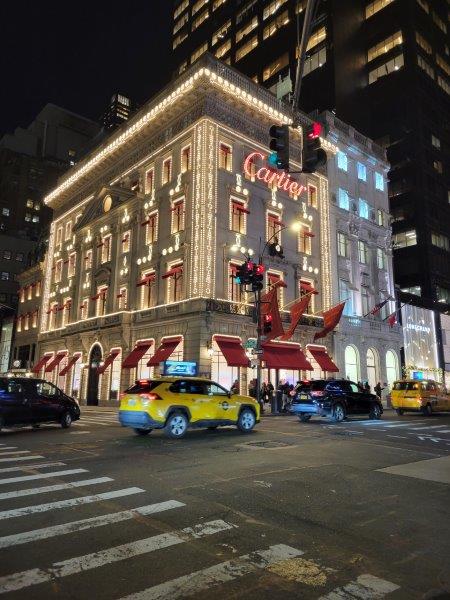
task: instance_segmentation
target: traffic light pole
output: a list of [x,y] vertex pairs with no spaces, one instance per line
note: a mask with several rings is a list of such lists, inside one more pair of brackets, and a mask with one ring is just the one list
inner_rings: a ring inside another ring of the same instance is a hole
[[262,349],[262,339],[261,339],[263,331],[262,330],[261,307],[261,290],[257,290],[255,293],[255,308],[257,316],[257,341],[256,345],[257,363],[257,373],[256,396],[257,402],[261,407],[261,383],[262,367],[261,363]]

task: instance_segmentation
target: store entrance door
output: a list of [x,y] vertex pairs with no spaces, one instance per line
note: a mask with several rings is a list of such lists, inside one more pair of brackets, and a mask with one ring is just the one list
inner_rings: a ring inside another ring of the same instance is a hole
[[97,344],[92,347],[89,359],[89,369],[87,391],[87,405],[98,405],[99,401],[99,379],[98,368],[102,359],[102,351],[100,346]]

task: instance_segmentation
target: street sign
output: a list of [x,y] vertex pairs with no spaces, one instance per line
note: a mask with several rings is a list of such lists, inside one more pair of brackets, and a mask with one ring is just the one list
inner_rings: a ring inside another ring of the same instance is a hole
[[244,348],[249,349],[251,349],[256,348],[257,342],[257,340],[255,339],[248,339],[244,344]]
[[252,354],[261,355],[265,352],[264,351],[263,349],[254,349]]

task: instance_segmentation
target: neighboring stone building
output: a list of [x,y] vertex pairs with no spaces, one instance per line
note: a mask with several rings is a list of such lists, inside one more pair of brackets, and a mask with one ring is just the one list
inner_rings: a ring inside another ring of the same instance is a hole
[[[335,228],[330,223],[330,196],[326,174],[291,176],[275,180],[266,163],[269,125],[291,122],[291,111],[269,92],[207,54],[148,103],[121,128],[66,175],[44,201],[54,210],[44,282],[39,340],[39,359],[34,369],[83,401],[93,404],[118,400],[119,392],[135,378],[151,376],[167,358],[197,362],[199,372],[229,386],[237,376],[244,391],[254,374],[242,345],[256,335],[251,316],[250,295],[244,295],[232,276],[244,258],[239,249],[256,257],[265,241],[275,235],[283,247],[285,259],[264,257],[266,287],[277,286],[281,305],[287,307],[298,297],[314,288],[319,293],[313,296],[311,313],[330,308],[339,296],[333,261]],[[275,342],[265,350],[265,378],[295,381],[300,377],[327,375],[321,368],[336,370],[325,350],[332,354],[333,336],[324,339],[322,358],[309,347],[323,319],[306,314],[291,343]],[[291,136],[292,169],[300,170],[301,130]],[[299,223],[301,232],[293,233],[286,226]],[[337,147],[324,143],[332,159]]]

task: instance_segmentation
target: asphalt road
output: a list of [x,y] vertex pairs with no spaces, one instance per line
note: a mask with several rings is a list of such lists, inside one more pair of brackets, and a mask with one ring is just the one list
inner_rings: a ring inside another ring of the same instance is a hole
[[184,440],[171,441],[157,431],[144,438],[118,426],[113,409],[85,409],[82,421],[66,431],[54,426],[0,433],[0,596],[10,599],[167,599],[190,597],[202,599],[279,599],[302,598],[334,600],[417,599],[450,598],[450,415],[427,418],[416,415],[398,417],[388,410],[379,423],[357,418],[335,425],[319,419],[302,425],[295,417],[266,417],[252,435],[243,435],[233,428],[190,431]]

